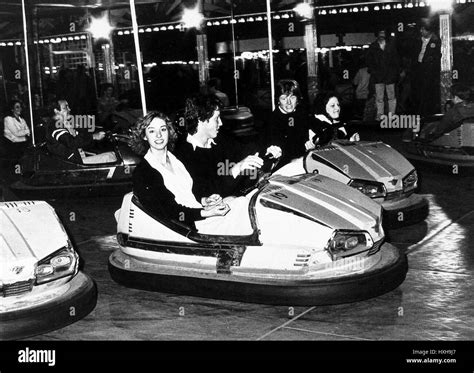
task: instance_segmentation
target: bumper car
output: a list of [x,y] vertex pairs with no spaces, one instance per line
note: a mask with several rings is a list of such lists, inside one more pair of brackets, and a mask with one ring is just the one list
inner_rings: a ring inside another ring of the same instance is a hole
[[427,200],[416,194],[415,191],[418,185],[418,177],[415,168],[398,152],[388,145],[380,141],[374,142],[363,141],[353,142],[345,140],[335,140],[327,145],[314,149],[307,154],[303,161],[306,172],[311,173],[315,172],[339,181],[357,189],[378,203],[383,207],[384,221],[384,228],[397,228],[423,221],[427,217],[429,209]]
[[408,267],[406,255],[397,248],[384,241],[380,205],[350,187],[322,175],[306,174],[295,177],[275,176],[262,178],[247,196],[249,200],[248,212],[253,232],[245,236],[225,236],[201,234],[179,222],[164,220],[148,211],[132,193],[125,195],[117,217],[118,225],[117,240],[120,247],[109,257],[109,272],[113,280],[128,287],[171,293],[255,303],[285,305],[319,305],[352,302],[377,296],[396,288],[404,281]]
[[428,143],[420,141],[419,137],[432,126],[437,123],[441,119],[442,115],[438,115],[425,120],[425,124],[422,128],[418,137],[411,129],[404,133],[404,153],[407,158],[421,165],[440,167],[446,166],[450,172],[453,171],[453,166],[463,169],[474,171],[474,117],[466,118],[461,121],[455,129]]
[[2,299],[0,306],[0,340],[16,340],[44,333],[61,328],[77,321],[89,314],[95,308],[97,297],[96,286],[89,276],[78,270],[79,258],[53,208],[45,202],[32,201],[0,202],[0,224],[2,228],[0,235],[1,264],[0,269],[0,292]]
[[106,194],[121,193],[131,189],[131,176],[140,159],[128,146],[128,136],[126,135],[108,133],[107,137],[100,146],[100,152],[111,151],[115,154],[115,161],[109,163],[93,164],[82,164],[66,160],[49,152],[45,143],[29,148],[20,161],[20,179],[9,186],[17,195],[24,198],[33,196],[37,191],[39,196],[43,197],[51,193],[55,195],[62,193],[79,193],[84,192],[88,193],[106,190]]

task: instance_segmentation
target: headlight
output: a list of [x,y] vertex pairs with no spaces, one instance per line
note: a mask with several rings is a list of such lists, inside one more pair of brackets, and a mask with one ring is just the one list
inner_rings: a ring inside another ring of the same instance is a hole
[[383,183],[356,179],[350,180],[349,186],[357,189],[367,196],[371,198],[384,198],[386,195],[386,189]]
[[417,188],[418,178],[416,170],[414,170],[411,172],[402,180],[403,184],[403,192],[408,192]]
[[78,256],[70,243],[68,243],[68,246],[60,249],[38,262],[35,271],[37,285],[45,283],[65,277],[70,275],[74,275],[77,271],[78,265]]
[[326,247],[331,256],[333,261],[344,257],[351,256],[370,249],[373,245],[373,241],[369,233],[364,231],[336,230],[333,234]]

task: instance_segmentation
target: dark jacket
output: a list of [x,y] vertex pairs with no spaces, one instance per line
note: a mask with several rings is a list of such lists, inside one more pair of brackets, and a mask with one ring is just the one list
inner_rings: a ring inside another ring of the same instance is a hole
[[201,209],[197,208],[191,208],[181,205],[176,202],[174,194],[167,189],[164,183],[161,173],[156,170],[143,158],[135,169],[132,176],[134,194],[145,208],[160,218],[180,224],[184,224],[191,228],[195,229],[195,221],[204,219],[201,215]]
[[416,54],[414,57],[414,61],[419,64],[418,72],[422,74],[425,77],[433,77],[439,79],[440,70],[441,52],[441,44],[440,40],[436,35],[432,35],[426,47],[424,55],[421,63],[418,62],[418,57],[421,51],[422,45],[422,41],[421,39],[417,41]]
[[192,144],[188,143],[185,138],[180,140],[176,145],[173,153],[184,165],[190,174],[193,180],[193,193],[199,201],[203,197],[207,197],[215,193],[220,194],[223,198],[229,196],[236,195],[250,177],[241,175],[234,179],[230,172],[231,167],[248,155],[253,154],[258,150],[250,146],[244,146],[235,140],[220,133],[214,140],[215,144],[210,149],[197,147],[194,149]]
[[314,144],[321,146],[327,144],[333,140],[342,139],[350,139],[357,131],[353,127],[342,122],[335,122],[328,118],[331,124],[327,121],[317,117],[310,122],[310,129],[316,134],[312,139]]
[[308,122],[310,119],[307,112],[301,106],[297,106],[296,110],[292,113],[283,113],[278,107],[272,112],[269,124],[270,128],[269,133],[269,141],[268,145],[274,145],[279,146],[282,150],[282,156],[278,166],[278,168],[288,163],[293,159],[303,156],[306,153],[305,144],[309,138],[308,131]]
[[368,50],[366,59],[369,73],[370,73],[372,82],[376,84],[382,83],[387,84],[393,84],[397,82],[399,75],[399,57],[395,45],[391,40],[386,40],[385,50],[382,50],[378,42],[379,41],[374,41],[370,46]]
[[50,152],[62,158],[75,163],[83,163],[79,149],[92,145],[93,141],[93,134],[85,130],[81,131],[76,131],[78,135],[74,136],[65,128],[57,128],[54,126],[49,126],[46,139],[47,143],[47,147]]

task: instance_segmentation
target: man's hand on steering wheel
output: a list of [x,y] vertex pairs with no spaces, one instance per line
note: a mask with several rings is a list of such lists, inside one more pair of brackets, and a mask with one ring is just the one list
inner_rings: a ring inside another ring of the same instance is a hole
[[259,153],[258,152],[253,155],[250,155],[245,158],[232,167],[231,172],[234,178],[235,178],[246,170],[253,170],[261,168],[264,162],[262,158],[259,157]]

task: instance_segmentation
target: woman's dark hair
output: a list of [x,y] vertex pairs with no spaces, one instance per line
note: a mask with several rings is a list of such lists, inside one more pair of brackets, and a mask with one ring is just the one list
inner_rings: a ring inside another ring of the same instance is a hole
[[10,101],[9,106],[9,108],[12,112],[14,108],[14,107],[16,104],[20,104],[23,110],[23,106],[24,106],[22,101],[20,100],[14,99]]
[[169,118],[163,113],[158,111],[151,111],[146,115],[138,120],[135,124],[131,129],[131,134],[129,144],[132,150],[139,155],[145,155],[149,148],[149,144],[145,137],[146,129],[151,123],[153,119],[157,118],[161,119],[166,123],[169,134],[168,142],[167,147],[169,150],[173,150],[177,139],[177,134],[173,124]]
[[213,95],[208,95],[200,94],[190,98],[186,99],[184,116],[185,120],[185,124],[186,130],[188,134],[192,135],[196,133],[199,121],[203,122],[209,120],[213,115],[215,111],[220,109],[222,105],[221,101],[217,97]]
[[283,79],[279,81],[278,81],[276,86],[275,99],[277,104],[279,103],[279,99],[281,95],[289,95],[291,94],[297,97],[299,103],[300,101],[301,103],[302,97],[301,91],[297,81],[289,79]]
[[319,93],[318,93],[314,101],[314,114],[322,114],[326,116],[328,115],[326,111],[326,106],[330,99],[333,97],[337,98],[340,103],[341,101],[339,97],[336,92],[332,91],[324,91]]
[[461,83],[457,83],[451,86],[451,93],[453,97],[456,96],[463,100],[464,101],[471,101],[471,91],[469,87]]

